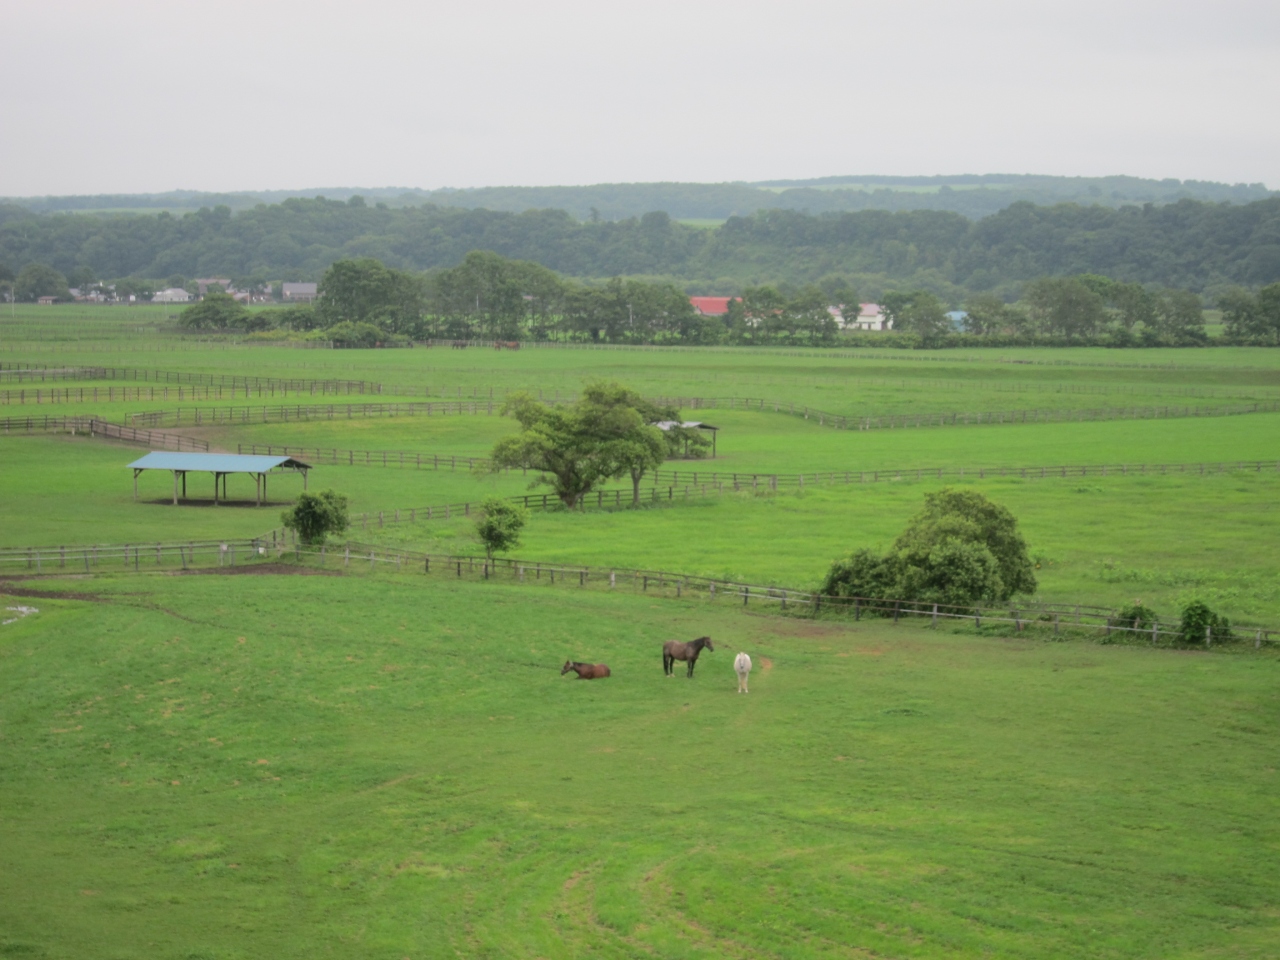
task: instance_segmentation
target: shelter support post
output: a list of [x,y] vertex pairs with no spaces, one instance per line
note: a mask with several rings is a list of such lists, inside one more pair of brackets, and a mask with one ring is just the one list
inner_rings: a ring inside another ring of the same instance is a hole
[[178,471],[174,470],[173,473],[173,504],[178,505]]
[[135,502],[138,498],[138,477],[141,471],[140,469],[136,468],[133,470],[134,476],[134,496]]
[[214,472],[215,483],[214,486],[214,494],[213,505],[216,507],[218,503],[219,491],[220,475],[216,472]]
[[186,478],[187,472],[185,471],[181,471],[182,483],[182,497],[185,501],[187,495],[186,484]]
[[304,469],[302,471],[304,483],[304,491],[307,490],[308,476],[308,470]]

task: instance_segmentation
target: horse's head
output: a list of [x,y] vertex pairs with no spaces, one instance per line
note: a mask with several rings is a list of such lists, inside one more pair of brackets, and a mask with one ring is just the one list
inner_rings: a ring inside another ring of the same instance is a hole
[[714,647],[710,636],[698,638],[697,642],[701,642],[704,647],[709,651],[714,651]]
[[566,661],[561,671],[561,676],[562,676],[571,671],[574,665],[572,661]]

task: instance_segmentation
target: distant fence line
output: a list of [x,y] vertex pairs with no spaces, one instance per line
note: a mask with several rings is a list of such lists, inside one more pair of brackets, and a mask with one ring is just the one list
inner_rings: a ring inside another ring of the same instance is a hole
[[[0,382],[39,383],[63,380],[119,380],[202,385],[290,391],[298,395],[333,394],[364,394],[447,399],[495,399],[526,388],[508,385],[434,386],[427,384],[393,384],[374,381],[334,378],[268,377],[209,374],[130,367],[58,366],[20,362],[0,362]],[[886,387],[949,390],[980,389],[1003,393],[1046,393],[1076,395],[1162,396],[1246,400],[1260,399],[1258,389],[1246,391],[1190,386],[920,378],[919,377],[824,377],[829,384],[841,387]],[[449,368],[449,373],[472,372],[494,373],[493,368]],[[785,383],[804,378],[775,375]],[[425,368],[434,373],[444,373],[444,368]]]
[[264,379],[259,383],[231,384],[192,384],[188,385],[81,387],[0,389],[0,405],[27,405],[114,402],[175,399],[181,401],[216,400],[241,398],[252,399],[255,390],[258,398],[281,396],[351,395],[379,392],[359,388],[378,385],[355,381],[307,381],[283,382]]
[[[893,467],[864,470],[834,470],[791,473],[733,471],[692,468],[663,468],[646,473],[643,484],[650,487],[669,486],[667,499],[674,499],[682,484],[692,490],[709,485],[719,492],[726,488],[733,491],[843,484],[848,485],[899,481],[954,478],[961,481],[994,477],[1037,479],[1100,476],[1191,474],[1201,475],[1233,471],[1280,471],[1280,460],[1237,460],[1189,463],[1146,463],[914,467]],[[267,444],[237,444],[237,454],[266,454],[306,458],[314,464],[371,466],[455,471],[461,467],[469,471],[488,468],[490,458],[399,450],[378,451]],[[211,445],[203,439],[115,424],[95,417],[39,416],[0,418],[0,432],[78,432],[143,444],[160,449],[208,451]],[[513,498],[531,506],[534,500],[546,501],[549,495],[526,495]],[[615,503],[615,494],[629,491],[609,491],[609,503]],[[651,491],[643,496],[654,499]]]
[[75,417],[43,415],[37,416],[0,418],[0,432],[7,435],[16,432],[31,433],[38,432],[69,432],[73,434],[82,433],[142,444],[152,448],[182,451],[209,451],[209,442],[200,439],[112,423],[95,417]]
[[[382,385],[371,381],[324,378],[287,378],[210,374],[140,368],[129,368],[94,366],[67,366],[51,367],[43,365],[0,363],[0,382],[34,383],[83,380],[87,381],[114,380],[217,386],[234,389],[266,389],[289,390],[295,393],[351,394],[382,393]],[[0,396],[14,392],[5,390]]]
[[[397,572],[417,572],[450,577],[603,589],[679,598],[695,598],[743,605],[774,604],[776,611],[818,617],[825,610],[859,619],[868,615],[894,621],[928,619],[935,628],[941,620],[964,622],[1013,625],[1019,634],[1034,629],[1058,635],[1074,631],[1101,631],[1107,639],[1117,634],[1159,646],[1161,638],[1180,637],[1180,624],[1160,620],[1141,628],[1119,624],[1113,610],[1107,607],[1032,602],[963,606],[878,598],[834,597],[792,588],[640,568],[577,565],[413,551],[354,541],[332,546],[304,546],[273,531],[268,537],[162,543],[0,548],[0,569],[40,574],[63,572],[152,572],[168,565],[172,568],[229,567],[282,559],[287,552],[325,567],[332,565],[349,571],[354,560],[358,570],[367,561],[370,571],[393,565]],[[1237,629],[1243,640],[1253,639],[1255,648],[1280,640],[1280,629],[1250,627]],[[1212,646],[1212,635],[1206,630],[1204,646]]]
[[[1089,409],[1033,409],[998,411],[946,412],[857,417],[838,415],[793,402],[749,398],[656,397],[651,400],[689,410],[716,409],[767,411],[795,416],[837,429],[862,431],[950,426],[1104,421],[1225,416],[1280,411],[1280,400],[1220,405],[1168,405]],[[215,425],[428,415],[494,415],[502,412],[501,400],[469,400],[345,404],[310,404],[179,408],[130,414],[130,422],[151,426],[186,423]]]
[[[798,489],[820,485],[857,485],[900,481],[914,474],[916,479],[982,479],[999,476],[1031,479],[1065,477],[1189,474],[1202,475],[1232,471],[1280,470],[1280,461],[1239,461],[1189,464],[1141,464],[968,468],[916,468],[858,471],[827,471],[808,474],[758,474],[700,471],[665,471],[641,492],[640,504],[682,501],[736,492],[770,492],[786,487]],[[352,523],[366,530],[375,523],[378,528],[391,524],[454,519],[481,510],[482,500],[365,512],[353,516]],[[583,496],[581,507],[620,508],[633,504],[634,490],[629,487],[601,487]],[[530,509],[558,509],[562,503],[554,493],[531,493],[502,498]],[[685,478],[682,486],[678,481],[681,473]]]

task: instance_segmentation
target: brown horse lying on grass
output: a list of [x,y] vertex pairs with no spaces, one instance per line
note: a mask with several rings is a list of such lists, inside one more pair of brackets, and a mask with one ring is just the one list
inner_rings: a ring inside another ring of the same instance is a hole
[[587,680],[611,677],[611,672],[607,664],[593,664],[571,661],[566,661],[561,672],[561,677],[571,670],[576,672],[579,679]]
[[704,648],[713,652],[714,647],[710,637],[702,637],[690,642],[668,641],[663,645],[663,664],[665,676],[673,676],[674,660],[687,661],[687,677],[692,678],[697,659]]

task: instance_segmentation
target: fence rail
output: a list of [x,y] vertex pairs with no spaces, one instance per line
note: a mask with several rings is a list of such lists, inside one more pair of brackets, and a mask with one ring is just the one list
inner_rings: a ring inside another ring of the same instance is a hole
[[[1160,405],[1107,408],[1031,409],[997,411],[947,412],[872,416],[844,416],[787,401],[773,401],[757,398],[657,397],[651,399],[687,410],[721,409],[776,412],[816,422],[820,426],[859,431],[975,425],[1112,421],[1228,416],[1280,411],[1280,400],[1214,405]],[[369,417],[439,415],[495,415],[502,411],[501,399],[474,399],[352,404],[309,404],[178,408],[129,414],[130,420],[150,425],[191,423],[230,424],[345,419]],[[573,395],[557,396],[556,400],[571,401]]]
[[209,442],[200,439],[113,423],[93,417],[44,416],[12,417],[0,419],[0,429],[4,434],[44,432],[59,432],[82,433],[141,444],[152,448],[182,451],[209,451]]
[[64,545],[37,547],[0,548],[0,572],[12,573],[107,572],[118,570],[138,572],[168,566],[183,569],[201,566],[235,566],[276,556],[267,551],[267,541],[257,538],[177,542],[146,542],[123,544]]
[[[1042,467],[947,468],[828,472],[808,474],[752,474],[704,471],[663,471],[664,479],[641,489],[639,503],[648,505],[688,500],[737,492],[769,492],[788,487],[797,489],[820,484],[855,485],[900,481],[905,478],[930,479],[970,479],[1002,476],[1032,479],[1062,477],[1183,474],[1200,475],[1238,471],[1280,470],[1280,461],[1240,461],[1192,464],[1086,465]],[[353,516],[352,522],[362,530],[379,529],[392,524],[427,522],[468,517],[482,508],[482,501],[460,502],[365,512]],[[578,506],[619,509],[633,504],[635,491],[630,487],[601,487],[585,495]],[[502,498],[530,509],[561,509],[562,503],[554,493],[533,493]],[[683,485],[665,480],[684,475]]]
[[[44,366],[0,363],[0,382],[37,382],[86,380],[90,381],[109,380],[139,381],[169,384],[186,384],[224,387],[234,389],[274,389],[313,394],[374,394],[382,392],[382,384],[361,380],[265,377],[198,373],[140,368],[126,368],[95,366]],[[12,392],[2,391],[0,397]]]
[[[413,551],[350,540],[339,546],[301,546],[293,536],[278,536],[276,530],[266,537],[195,541],[0,548],[0,571],[13,575],[67,572],[146,572],[165,568],[231,567],[280,559],[288,554],[326,566],[332,563],[349,570],[351,564],[394,565],[398,572],[415,571],[464,578],[478,579],[567,585],[615,590],[621,586],[640,593],[679,598],[687,596],[742,604],[775,604],[778,611],[818,617],[825,610],[855,618],[929,619],[933,627],[942,621],[1013,625],[1018,633],[1034,629],[1060,634],[1073,631],[1092,631],[1160,644],[1181,636],[1180,625],[1161,620],[1139,627],[1118,622],[1114,610],[1101,606],[1032,602],[979,606],[961,606],[879,598],[834,597],[777,585],[766,585],[652,569],[534,562],[513,558],[493,558]],[[1255,647],[1280,641],[1280,629],[1251,626],[1237,629],[1243,639],[1253,639]],[[1211,646],[1215,638],[1206,630],[1204,646]]]
[[[752,603],[775,604],[777,610],[818,617],[824,609],[859,620],[864,617],[892,618],[893,622],[928,619],[933,627],[942,621],[1013,625],[1018,634],[1034,629],[1058,635],[1069,632],[1089,631],[1102,633],[1105,639],[1120,637],[1169,645],[1181,637],[1181,624],[1161,620],[1139,627],[1123,625],[1109,607],[1033,602],[979,606],[960,606],[918,601],[853,597],[835,597],[774,585],[765,585],[651,569],[531,562],[513,558],[493,558],[402,550],[353,540],[334,548],[294,547],[297,556],[306,556],[323,564],[333,563],[349,569],[353,562],[375,571],[379,565],[393,565],[398,572],[434,573],[450,577],[566,585],[614,590],[620,587],[636,592],[681,598],[687,596],[734,603],[749,607]],[[1253,639],[1255,647],[1280,641],[1280,630],[1258,627],[1240,629],[1241,640]],[[1204,646],[1211,646],[1215,638],[1206,630]]]

